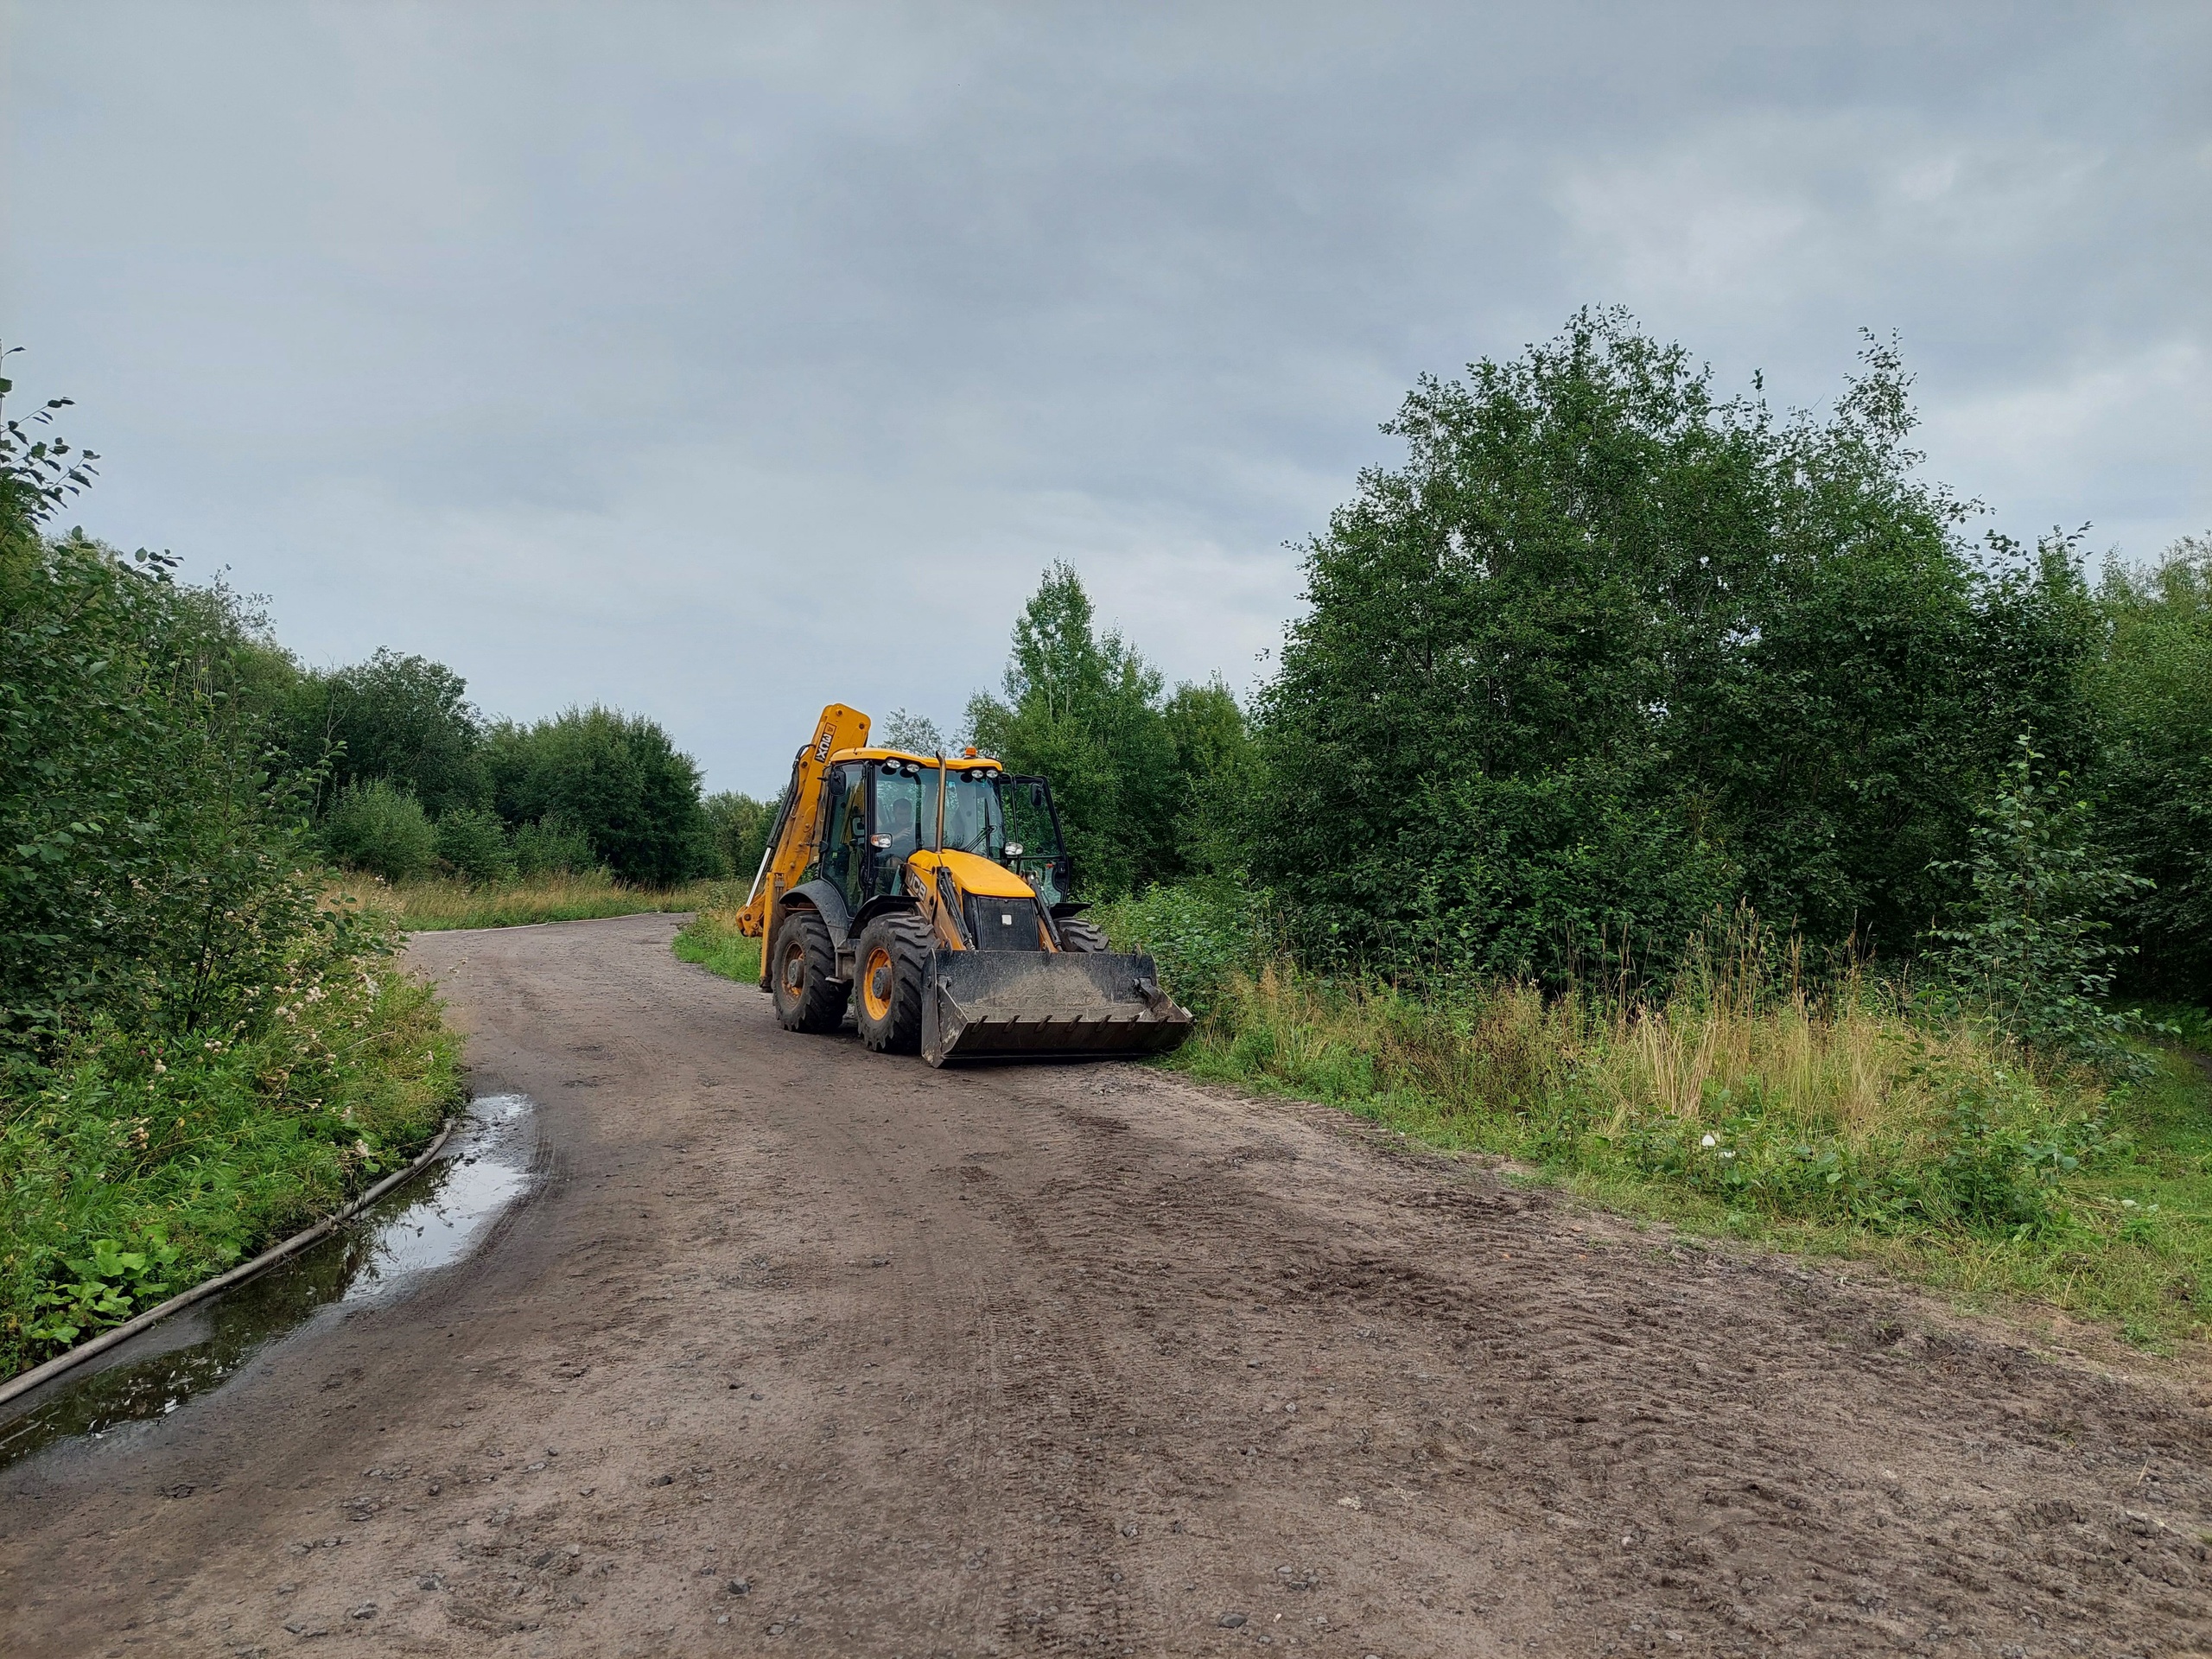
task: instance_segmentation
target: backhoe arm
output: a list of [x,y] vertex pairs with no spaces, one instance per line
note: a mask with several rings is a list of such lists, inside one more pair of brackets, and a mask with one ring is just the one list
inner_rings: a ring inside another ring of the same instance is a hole
[[[823,710],[814,738],[795,757],[791,775],[746,905],[736,922],[741,934],[772,941],[782,895],[799,881],[812,858],[819,831],[829,757],[842,750],[865,747],[870,724],[867,715],[843,705],[832,703]],[[769,984],[768,950],[764,944],[760,985]]]

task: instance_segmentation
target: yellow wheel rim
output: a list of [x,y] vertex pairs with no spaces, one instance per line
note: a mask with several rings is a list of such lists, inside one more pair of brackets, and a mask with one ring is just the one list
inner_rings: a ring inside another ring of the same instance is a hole
[[796,997],[803,994],[804,980],[804,952],[803,945],[796,942],[786,948],[784,957],[782,980],[788,995]]
[[880,1020],[888,1017],[892,1006],[895,971],[887,949],[879,945],[870,952],[861,976],[862,1006],[871,1019]]

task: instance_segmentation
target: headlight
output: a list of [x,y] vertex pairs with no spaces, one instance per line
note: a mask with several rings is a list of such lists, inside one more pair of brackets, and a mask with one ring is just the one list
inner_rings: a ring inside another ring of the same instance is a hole
[[1023,844],[1017,842],[1009,842],[1005,844],[1004,850],[1007,856],[1018,857],[1022,855],[1025,849]]

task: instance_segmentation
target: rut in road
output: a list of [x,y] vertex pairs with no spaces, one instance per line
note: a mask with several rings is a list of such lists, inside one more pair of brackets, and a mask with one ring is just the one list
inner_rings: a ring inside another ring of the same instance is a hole
[[1263,1647],[1329,1655],[1689,1653],[2185,1654],[2211,1631],[2212,1395],[2045,1358],[1894,1293],[1767,1260],[1694,1249],[1503,1185],[1485,1171],[1396,1151],[1337,1113],[1206,1091],[1157,1070],[1095,1065],[938,1071],[776,1028],[766,997],[674,961],[666,918],[420,938],[411,958],[438,976],[470,1036],[475,1085],[537,1102],[543,1185],[480,1254],[413,1294],[276,1344],[221,1389],[153,1426],[48,1452],[10,1471],[0,1541],[0,1617],[10,1653],[277,1653],[318,1635],[417,1654],[1243,1653]]

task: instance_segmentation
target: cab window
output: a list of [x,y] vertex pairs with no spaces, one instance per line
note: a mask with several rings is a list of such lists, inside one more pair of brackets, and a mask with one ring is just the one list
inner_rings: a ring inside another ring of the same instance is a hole
[[866,853],[867,795],[862,766],[857,763],[843,763],[831,768],[822,861],[823,876],[839,888],[855,908],[861,899],[862,868]]

